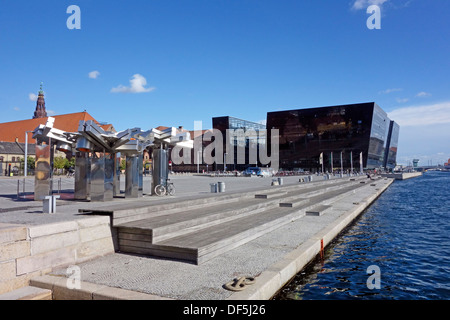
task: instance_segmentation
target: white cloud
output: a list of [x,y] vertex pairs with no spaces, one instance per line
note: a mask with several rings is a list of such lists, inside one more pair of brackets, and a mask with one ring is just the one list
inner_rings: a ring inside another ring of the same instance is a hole
[[137,93],[150,92],[156,89],[154,87],[144,88],[147,84],[147,82],[146,78],[139,74],[134,74],[136,75],[133,75],[129,82],[130,82],[130,86],[129,87],[121,85],[117,87],[111,89],[111,92],[116,93]]
[[54,110],[51,110],[47,109],[46,111],[48,116],[52,116],[57,114],[56,113]]
[[431,96],[431,94],[427,92],[421,91],[423,92],[419,92],[416,96],[417,97],[426,97]]
[[399,103],[405,103],[409,101],[409,99],[407,98],[396,98],[396,101]]
[[381,7],[384,3],[388,1],[389,0],[355,0],[353,3],[352,8],[353,10],[357,10],[366,9],[371,5],[377,5]]
[[33,93],[29,93],[29,100],[33,101],[37,101],[38,97],[39,96]]
[[434,104],[429,105],[415,106],[400,108],[388,113],[388,116],[395,121],[401,126],[422,126],[429,125],[446,124],[450,123],[450,101]]
[[100,74],[100,72],[96,70],[94,71],[89,72],[89,75],[88,73],[89,78],[94,79],[96,79]]
[[388,94],[394,92],[398,92],[404,90],[401,88],[393,88],[391,89],[387,89],[379,92],[379,94]]
[[20,108],[16,107],[13,107],[13,110],[16,111],[20,111]]

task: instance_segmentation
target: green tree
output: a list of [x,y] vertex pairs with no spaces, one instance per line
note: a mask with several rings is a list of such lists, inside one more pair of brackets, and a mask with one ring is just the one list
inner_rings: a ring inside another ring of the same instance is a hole
[[120,163],[120,170],[125,170],[126,168],[126,160],[124,159],[122,159]]
[[[30,156],[28,156],[27,159],[27,169],[34,169],[35,167],[35,161],[34,157]],[[24,159],[22,158],[20,158],[20,167],[23,168],[24,168]]]
[[64,168],[67,170],[72,167],[74,168],[75,166],[75,157],[73,157],[69,160],[70,159],[65,159],[67,160],[65,164]]
[[54,158],[53,163],[54,168],[58,169],[62,169],[65,168],[65,167],[68,162],[67,158],[60,156],[58,156]]

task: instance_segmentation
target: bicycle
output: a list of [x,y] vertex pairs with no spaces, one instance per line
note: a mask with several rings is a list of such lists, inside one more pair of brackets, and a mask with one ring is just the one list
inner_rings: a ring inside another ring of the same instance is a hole
[[170,181],[170,179],[167,179],[165,185],[164,183],[158,184],[160,185],[155,186],[154,190],[156,195],[161,196],[168,195],[173,196],[175,193],[175,188],[173,183],[168,181]]

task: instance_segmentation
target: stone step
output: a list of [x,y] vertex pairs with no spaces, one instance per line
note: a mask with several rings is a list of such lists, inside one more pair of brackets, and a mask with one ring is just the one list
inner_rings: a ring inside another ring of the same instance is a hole
[[132,221],[143,220],[150,216],[163,215],[185,211],[186,207],[193,208],[200,208],[208,206],[212,203],[224,203],[240,201],[240,199],[248,197],[255,197],[256,194],[267,194],[287,192],[301,188],[307,188],[320,186],[324,187],[336,185],[348,182],[348,179],[337,179],[333,180],[312,182],[307,184],[299,184],[282,186],[272,187],[265,187],[249,192],[244,193],[240,192],[218,194],[209,194],[199,199],[184,199],[175,197],[168,199],[161,199],[153,197],[139,201],[139,204],[131,200],[123,203],[108,205],[103,205],[96,208],[82,208],[78,210],[80,214],[110,215],[112,218],[112,226],[116,226],[122,224]]
[[244,199],[235,203],[220,204],[182,212],[140,220],[118,225],[119,238],[131,240],[145,238],[153,243],[194,231],[229,221],[238,218],[258,213],[269,208],[277,207],[279,200],[275,199],[268,201],[263,201],[254,199]]
[[[273,196],[268,199],[262,198],[242,198],[238,201],[216,204],[212,203],[207,206],[201,207],[178,212],[125,223],[117,225],[119,237],[124,240],[142,240],[149,241],[153,243],[195,231],[245,216],[256,214],[264,210],[279,206],[281,202],[286,203],[290,201],[296,206],[309,200],[303,199],[299,201],[299,197],[317,196],[335,190],[340,190],[345,186],[354,184],[344,181],[336,186],[330,186],[325,188],[317,185],[304,188],[298,186],[294,189],[282,190],[268,192],[265,194]],[[287,204],[286,207],[292,207],[292,205]]]
[[311,200],[307,198],[299,198],[299,199],[292,201],[288,201],[280,202],[279,205],[281,207],[289,207],[294,208],[292,207],[297,207],[304,204],[309,202]]
[[52,290],[44,289],[32,286],[26,286],[0,295],[0,300],[52,300]]
[[[186,230],[179,235],[162,241],[152,242],[152,238],[147,234],[142,234],[133,238],[131,237],[124,237],[119,234],[119,246],[121,251],[125,252],[184,260],[190,261],[199,264],[250,241],[285,224],[304,216],[307,210],[312,211],[317,205],[326,200],[330,201],[334,198],[339,198],[342,192],[346,193],[362,186],[354,183],[343,187],[336,187],[326,192],[317,192],[308,201],[300,200],[297,206],[293,207],[271,207],[257,213],[246,216],[240,216],[230,221],[224,222],[198,230],[193,231]],[[326,209],[324,208],[315,208],[314,210],[321,209],[319,213]],[[304,196],[301,193],[297,198]]]
[[119,239],[120,249],[124,248],[128,252],[184,260],[200,264],[227,251],[237,247],[279,227],[303,216],[298,209],[277,207],[259,213],[255,215],[244,217],[203,229],[199,232],[194,232],[186,234],[163,241],[155,243],[140,240],[138,241]]
[[305,214],[307,215],[305,216],[320,216],[333,207],[329,205],[317,205],[310,209],[306,210]]

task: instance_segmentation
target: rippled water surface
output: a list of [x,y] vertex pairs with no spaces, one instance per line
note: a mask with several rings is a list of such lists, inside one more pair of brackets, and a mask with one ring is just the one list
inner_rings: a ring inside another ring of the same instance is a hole
[[[427,172],[422,177],[401,181],[395,181],[388,190],[327,248],[324,260],[312,263],[276,296],[275,299],[423,299],[450,299],[450,172]],[[368,285],[377,284],[375,279],[379,275],[379,285],[369,290]],[[373,266],[378,267],[378,271],[374,273]]]

